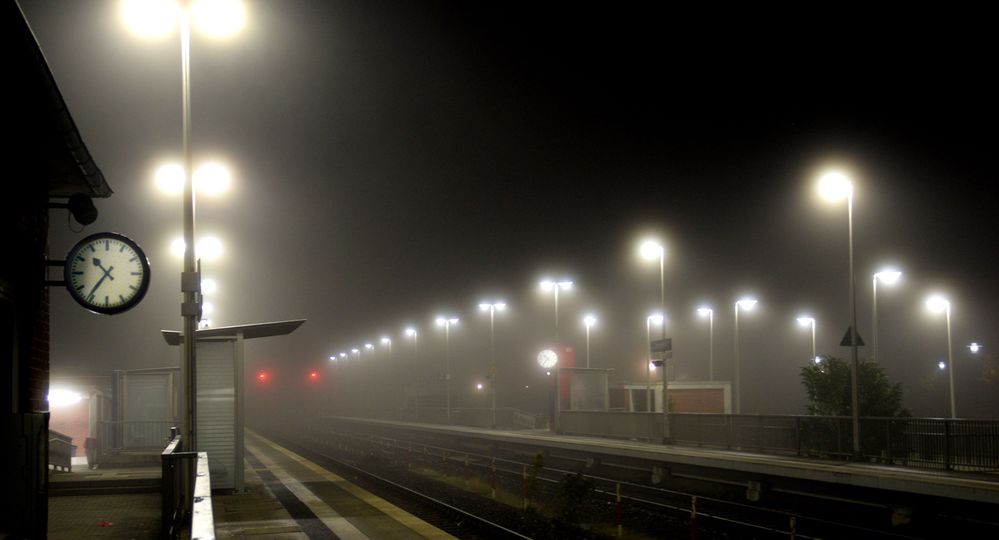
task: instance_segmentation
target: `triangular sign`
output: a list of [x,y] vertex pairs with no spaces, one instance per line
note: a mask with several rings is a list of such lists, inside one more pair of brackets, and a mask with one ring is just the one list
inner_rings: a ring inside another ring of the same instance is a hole
[[[846,331],[845,335],[841,341],[840,346],[846,347],[851,346],[851,333],[852,325]],[[866,346],[858,331],[855,333],[856,339],[856,346]]]

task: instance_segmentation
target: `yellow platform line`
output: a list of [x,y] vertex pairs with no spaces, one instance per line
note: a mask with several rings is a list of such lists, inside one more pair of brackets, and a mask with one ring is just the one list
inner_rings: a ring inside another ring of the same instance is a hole
[[357,486],[351,482],[335,474],[305,458],[249,430],[245,430],[263,443],[304,466],[323,478],[335,484],[355,497],[363,501],[423,537],[437,539],[454,539],[454,537],[387,501]]

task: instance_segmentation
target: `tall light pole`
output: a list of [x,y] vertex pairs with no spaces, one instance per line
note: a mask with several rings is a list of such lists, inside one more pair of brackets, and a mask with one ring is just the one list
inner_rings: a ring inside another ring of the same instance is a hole
[[392,340],[386,336],[382,336],[380,339],[380,343],[388,348],[390,362],[392,358]]
[[[650,353],[651,335],[651,325],[655,324],[665,327],[665,319],[662,312],[651,313],[646,319],[647,335],[646,346],[642,356],[646,358],[646,389],[647,411],[652,413],[653,409],[652,405],[651,382],[651,360],[646,356]],[[664,364],[665,367],[665,359]]]
[[590,329],[597,324],[597,318],[594,314],[590,313],[583,317],[583,323],[585,327],[586,331],[586,367],[590,369]]
[[[405,335],[413,339],[414,348],[413,361],[412,365],[413,369],[413,380],[418,381],[420,373],[418,368],[419,360],[418,332],[414,327],[409,327],[404,330]],[[415,414],[415,420],[419,422],[419,398],[420,386],[418,383],[414,386]]]
[[709,380],[714,381],[713,368],[714,360],[713,337],[713,309],[705,306],[697,309],[698,314],[702,317],[708,318],[709,324]]
[[926,304],[927,308],[932,312],[937,313],[944,313],[946,317],[947,343],[948,352],[947,361],[948,366],[950,403],[951,419],[956,418],[956,410],[954,388],[954,375],[955,367],[953,362],[952,347],[951,320],[951,305],[949,301],[943,297],[938,295],[934,295],[927,299]]
[[[660,270],[660,313],[665,313],[664,273],[664,261],[665,251],[663,246],[654,240],[647,240],[640,245],[640,253],[643,258],[647,260],[654,260],[658,258]],[[661,331],[661,338],[665,340],[665,325],[663,325]]]
[[740,364],[739,329],[739,316],[740,308],[747,311],[753,310],[758,300],[751,298],[743,298],[734,303],[734,312],[735,316],[734,323],[734,374],[736,395],[735,406],[735,414],[741,414],[741,387]]
[[555,328],[555,346],[559,345],[559,315],[558,306],[559,290],[570,290],[573,284],[571,280],[555,281],[545,279],[538,284],[543,292],[552,292],[554,296]]
[[197,420],[196,363],[196,331],[201,309],[200,304],[200,273],[195,260],[195,208],[191,138],[190,55],[190,28],[193,14],[198,24],[206,33],[222,36],[230,35],[240,28],[245,17],[245,11],[239,1],[225,3],[227,10],[203,9],[185,2],[172,6],[161,3],[145,3],[138,1],[123,2],[123,16],[128,24],[136,31],[147,34],[164,34],[172,30],[173,23],[178,23],[181,49],[182,139],[184,182],[182,210],[184,239],[185,244],[184,263],[181,278],[183,333],[183,359],[181,369],[184,381],[184,448],[189,451],[197,450],[196,428]]
[[856,288],[854,268],[853,231],[853,187],[851,181],[844,174],[837,172],[829,172],[822,176],[818,186],[820,195],[827,200],[836,201],[846,198],[848,214],[849,288],[850,329],[849,327],[851,354],[851,404],[853,453],[855,458],[859,458],[860,452],[859,406],[858,385],[858,373],[859,369],[858,350],[858,341],[856,319]]
[[490,321],[490,368],[489,377],[491,397],[491,408],[492,428],[496,429],[496,373],[494,327],[494,319],[496,311],[503,311],[507,308],[505,302],[498,301],[490,303],[484,302],[479,304],[480,311],[489,311]]
[[445,362],[444,371],[446,402],[446,413],[447,423],[451,424],[451,400],[450,383],[451,383],[449,351],[449,334],[450,326],[459,323],[458,317],[442,317],[436,318],[436,324],[445,329]]
[[901,275],[900,271],[885,269],[874,274],[872,281],[872,336],[873,358],[876,362],[880,360],[878,345],[878,336],[877,295],[877,285],[880,280],[887,285],[893,285],[900,279]]
[[800,327],[811,327],[811,354],[810,361],[813,363],[817,355],[816,352],[816,321],[814,317],[808,316],[800,316],[796,319]]

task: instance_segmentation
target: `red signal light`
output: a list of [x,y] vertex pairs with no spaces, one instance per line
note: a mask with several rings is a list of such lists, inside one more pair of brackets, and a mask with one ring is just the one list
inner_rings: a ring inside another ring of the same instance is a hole
[[319,373],[316,371],[311,371],[309,374],[309,379],[312,380],[318,380],[319,376]]
[[269,379],[269,375],[266,371],[262,371],[257,374],[257,379],[262,382],[264,382],[268,380]]

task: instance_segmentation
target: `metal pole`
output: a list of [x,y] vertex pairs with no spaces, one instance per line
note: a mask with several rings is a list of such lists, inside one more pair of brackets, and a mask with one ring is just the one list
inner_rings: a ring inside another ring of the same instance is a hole
[[445,357],[445,377],[446,399],[446,414],[447,424],[451,423],[450,377],[449,366],[449,330],[450,322],[445,320],[445,334],[446,338]]
[[492,429],[496,429],[496,373],[495,352],[494,329],[494,313],[495,307],[490,304],[490,377],[491,403]]
[[555,318],[555,345],[558,346],[559,344],[559,329],[558,306],[558,294],[560,286],[558,283],[555,283],[554,288],[554,296]]
[[872,338],[873,360],[877,362],[879,357],[878,344],[877,306],[877,284],[878,278],[876,273],[873,278],[872,285]]
[[[647,404],[647,412],[653,412],[651,395],[650,374],[650,360],[647,356],[645,359],[646,375],[646,388],[647,392],[646,396]],[[650,320],[647,316],[647,331],[646,354],[650,351],[651,340],[650,335]]]
[[590,326],[586,324],[586,359],[587,363],[585,367],[590,368]]
[[421,387],[420,386],[419,354],[418,343],[418,332],[414,332],[413,336],[414,340],[414,379],[416,382],[415,393],[415,412],[416,416],[415,421],[419,422],[419,403]]
[[188,451],[197,451],[196,424],[196,341],[197,320],[199,308],[196,294],[200,289],[200,280],[195,267],[194,238],[195,198],[192,173],[193,163],[191,144],[190,56],[190,26],[189,13],[185,10],[180,11],[180,27],[182,66],[182,143],[184,178],[183,217],[183,228],[185,248],[183,270],[181,284],[183,299],[181,312],[183,320],[183,361],[182,365],[184,373],[184,434],[185,446]]
[[814,317],[811,322],[812,346],[812,355],[811,359],[813,363],[816,356],[816,322]]
[[848,222],[849,244],[849,277],[851,324],[850,330],[851,346],[851,388],[853,453],[855,458],[859,458],[860,454],[859,405],[858,386],[858,373],[859,367],[856,322],[856,305],[853,238],[853,195],[852,188],[848,196]]
[[741,400],[740,377],[739,335],[738,317],[739,311],[739,305],[736,301],[734,309],[735,316],[734,325],[734,368],[735,390],[736,397],[735,404],[735,414],[741,414]]
[[709,311],[709,380],[714,380],[713,369],[714,350],[713,349],[713,309]]
[[[663,380],[662,403],[664,422],[664,444],[668,444],[670,439],[669,422],[668,371],[666,354],[664,352],[662,366],[663,372],[662,376]],[[661,326],[661,339],[666,340],[665,319],[666,314],[665,307],[664,268],[664,248],[660,252],[660,289],[661,293],[660,298],[660,309],[663,319]]]
[[952,354],[951,314],[950,305],[948,301],[946,312],[947,332],[948,350],[949,385],[950,395],[950,401],[951,417],[952,419],[956,418],[956,412],[954,388],[954,366]]

